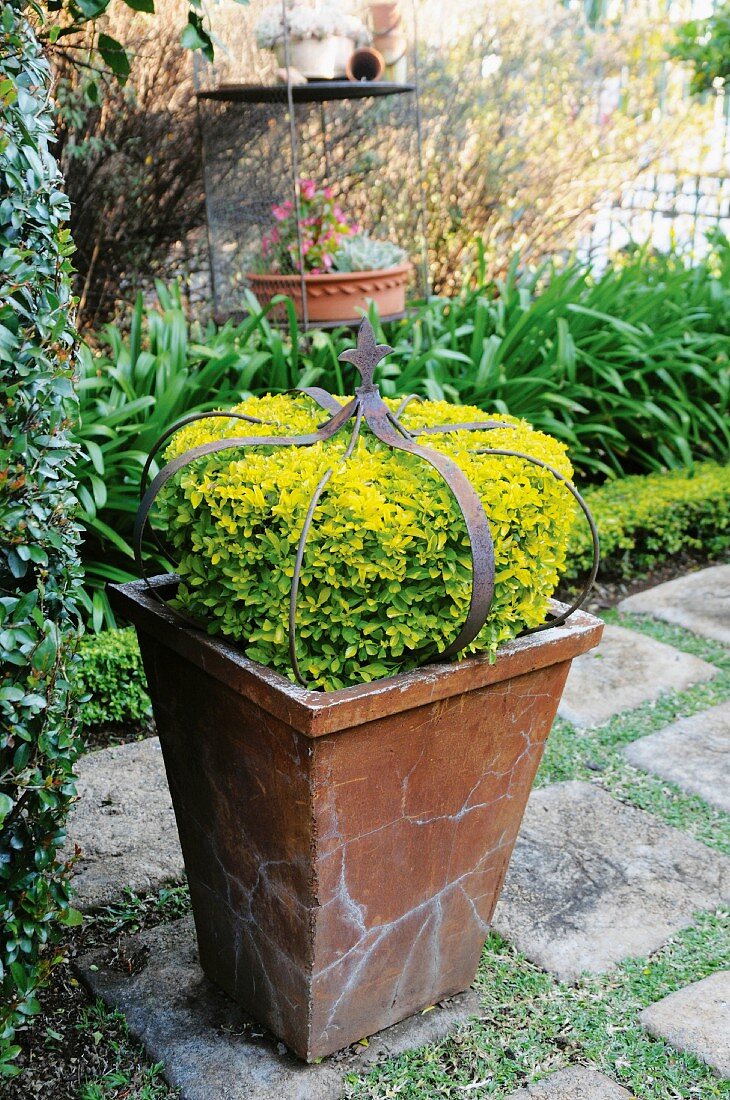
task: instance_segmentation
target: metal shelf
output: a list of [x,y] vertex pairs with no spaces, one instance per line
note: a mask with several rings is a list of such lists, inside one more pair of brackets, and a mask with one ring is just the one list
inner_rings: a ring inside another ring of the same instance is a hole
[[[415,92],[415,85],[410,83],[402,84],[380,81],[361,81],[333,80],[331,81],[312,81],[305,84],[291,85],[292,98],[295,103],[320,102],[395,95]],[[218,88],[197,92],[198,99],[228,102],[273,103],[285,102],[287,98],[287,85],[222,84]]]

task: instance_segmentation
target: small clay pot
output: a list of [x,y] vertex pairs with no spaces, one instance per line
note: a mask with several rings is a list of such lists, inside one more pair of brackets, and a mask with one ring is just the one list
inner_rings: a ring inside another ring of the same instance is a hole
[[[410,262],[406,261],[392,268],[366,272],[332,272],[324,274],[305,273],[304,279],[307,301],[307,314],[310,322],[337,322],[350,323],[358,321],[367,310],[368,302],[375,301],[381,317],[403,314],[405,307],[405,293],[412,269]],[[285,294],[293,300],[298,319],[303,319],[301,280],[299,275],[262,274],[248,273],[246,277],[251,289],[263,307],[276,295]],[[272,317],[282,319],[287,315],[282,302],[273,308]]]
[[361,47],[353,52],[349,58],[346,68],[347,79],[353,82],[374,82],[381,79],[385,68],[385,62],[383,57],[377,50],[370,47]]
[[374,34],[390,33],[398,28],[401,22],[401,17],[398,2],[381,2],[370,4],[370,11]]

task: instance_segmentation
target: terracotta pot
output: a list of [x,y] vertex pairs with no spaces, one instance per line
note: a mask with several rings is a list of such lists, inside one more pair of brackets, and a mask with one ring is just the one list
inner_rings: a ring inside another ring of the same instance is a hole
[[[492,665],[485,657],[424,669],[330,693],[308,691],[247,658],[226,642],[180,626],[139,581],[110,588],[114,609],[137,628],[189,880],[202,968],[210,978],[305,1060],[319,1058],[467,988],[473,980],[528,797],[572,658],[598,644],[603,623],[586,613],[575,613],[566,625],[506,644]],[[172,594],[173,578],[158,578],[151,583]]]
[[385,62],[382,55],[375,49],[371,47],[361,47],[353,52],[349,58],[345,70],[347,79],[352,82],[374,82],[381,79],[385,68]]
[[[405,308],[405,294],[412,268],[408,261],[395,267],[376,271],[319,274],[305,274],[305,282],[309,320],[327,322],[339,321],[348,322],[358,321],[365,312],[369,301],[376,302],[380,316],[388,316],[402,313]],[[246,277],[251,289],[261,304],[265,306],[276,294],[285,294],[293,300],[298,319],[303,317],[300,275],[255,274],[249,272]],[[285,318],[286,312],[283,304],[271,310],[274,317]]]
[[376,35],[384,33],[388,33],[400,26],[401,20],[401,16],[398,2],[382,2],[378,3],[372,3],[369,5],[373,29],[373,33]]

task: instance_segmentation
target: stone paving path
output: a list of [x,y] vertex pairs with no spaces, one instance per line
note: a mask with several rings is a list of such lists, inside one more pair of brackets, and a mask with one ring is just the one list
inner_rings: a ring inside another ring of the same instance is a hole
[[730,700],[711,709],[678,721],[661,730],[633,742],[626,747],[625,754],[631,764],[675,783],[684,790],[697,795],[726,813],[730,813]]
[[619,712],[631,709],[671,691],[681,691],[695,683],[705,681],[716,675],[717,669],[705,661],[658,641],[619,626],[606,625],[600,645],[574,660],[559,709],[559,715],[579,728],[602,724]]
[[125,885],[141,893],[183,877],[184,867],[159,741],[155,737],[90,753],[80,759],[77,769],[79,798],[69,818],[65,855],[70,857],[77,843],[83,852],[76,866],[74,885],[77,891],[76,904],[84,910],[117,901]]
[[[692,923],[696,912],[730,900],[730,860],[651,814],[619,801],[601,788],[598,774],[595,783],[568,781],[536,790],[531,798],[494,923],[498,931],[557,980],[576,981],[582,970],[604,972],[625,958],[643,956]],[[239,1100],[335,1100],[341,1095],[342,1075],[394,1052],[427,1043],[474,1010],[474,999],[466,998],[372,1039],[367,1054],[327,1060],[320,1066],[304,1067],[266,1038],[200,974],[190,918],[142,934],[149,961],[141,973],[130,978],[89,956],[80,968],[91,988],[125,1013],[134,1032],[142,1037],[151,1056],[164,1062],[169,1079],[181,1087],[181,1100]],[[157,740],[96,752],[81,761],[80,801],[70,822],[70,837],[85,849],[77,877],[82,904],[88,907],[114,900],[126,883],[141,891],[181,877],[182,863]],[[602,725],[619,712],[711,679],[718,667],[625,627],[608,626],[599,651],[574,662],[560,714],[581,729]],[[674,722],[626,746],[627,770],[636,767],[674,783],[721,811],[730,812],[728,748],[730,701]],[[719,1075],[730,1078],[730,976],[724,971],[669,995],[641,1013],[642,1026],[677,1050],[693,1052]],[[624,600],[625,611],[679,624],[705,637],[730,644],[730,567],[721,565]],[[514,1093],[511,1100],[616,1100],[632,1095],[609,1078],[587,1067],[573,1066]]]
[[720,971],[683,989],[671,994],[644,1010],[641,1015],[642,1023],[652,1035],[664,1039],[676,1049],[692,1053],[708,1064],[721,1078],[730,1079],[730,971]]
[[623,804],[590,783],[571,781],[535,790],[531,796],[493,922],[494,927],[530,959],[563,981],[575,982],[583,971],[601,973],[625,958],[646,955],[660,946],[676,931],[691,924],[696,910],[714,908],[730,899],[730,861],[648,813]]
[[511,1095],[507,1100],[630,1100],[631,1093],[600,1073],[585,1067],[571,1067],[554,1074],[544,1080],[521,1089]]
[[628,613],[648,615],[685,628],[702,636],[730,645],[730,563],[705,569],[665,583],[627,598],[619,604],[619,611]]

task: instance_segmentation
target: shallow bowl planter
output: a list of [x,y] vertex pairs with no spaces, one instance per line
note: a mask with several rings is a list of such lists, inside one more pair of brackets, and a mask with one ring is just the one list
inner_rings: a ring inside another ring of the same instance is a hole
[[[409,261],[387,269],[358,272],[335,272],[324,274],[305,274],[304,279],[306,289],[308,317],[310,321],[334,322],[341,321],[346,323],[358,321],[365,312],[370,301],[375,301],[381,318],[401,314],[405,311],[405,295],[412,268]],[[275,295],[284,294],[293,299],[298,319],[303,318],[301,283],[300,275],[255,274],[250,272],[246,277],[251,289],[261,304],[266,305]],[[285,316],[285,309],[282,303],[272,311],[275,316]]]
[[[533,781],[573,657],[597,645],[603,623],[582,611],[552,630],[519,638],[503,647],[492,665],[486,657],[427,667],[365,685],[325,693],[307,690],[243,656],[236,647],[180,624],[140,581],[110,588],[115,611],[136,625],[164,756],[190,887],[202,967],[212,980],[307,1061],[324,1056],[471,985]],[[167,598],[174,590],[174,578],[162,577],[150,582]]]

